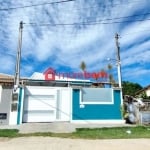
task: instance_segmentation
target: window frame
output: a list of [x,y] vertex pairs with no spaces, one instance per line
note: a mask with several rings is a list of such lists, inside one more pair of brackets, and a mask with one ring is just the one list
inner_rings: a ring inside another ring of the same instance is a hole
[[83,101],[83,96],[82,89],[80,89],[80,96],[79,101],[80,105],[85,105],[86,104],[90,105],[101,104],[105,104],[110,105],[114,104],[114,96],[113,89],[111,89],[111,98],[112,98],[110,102],[105,101],[107,102],[104,101],[87,101],[89,102]]

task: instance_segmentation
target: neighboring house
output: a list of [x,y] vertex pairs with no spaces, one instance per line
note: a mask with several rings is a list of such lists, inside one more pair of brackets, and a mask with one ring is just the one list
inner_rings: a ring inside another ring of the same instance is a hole
[[4,84],[11,83],[13,82],[13,76],[12,75],[4,74],[0,73],[0,83],[6,83]]
[[11,105],[12,94],[13,80],[13,76],[8,75],[4,74],[0,74],[0,125],[4,125],[9,124],[9,120]]
[[[12,118],[13,121],[13,117],[10,116],[11,112],[12,111],[13,111],[19,107],[16,106],[18,105],[16,100],[14,104],[13,98],[14,99],[18,98],[14,96],[17,96],[12,94],[13,93],[14,81],[14,76],[6,74],[4,74],[0,73],[0,125],[6,125],[10,124],[10,119]],[[21,81],[22,83],[22,80]]]
[[147,86],[140,90],[135,93],[135,96],[141,97],[142,95],[146,94],[146,97],[150,97],[150,85]]

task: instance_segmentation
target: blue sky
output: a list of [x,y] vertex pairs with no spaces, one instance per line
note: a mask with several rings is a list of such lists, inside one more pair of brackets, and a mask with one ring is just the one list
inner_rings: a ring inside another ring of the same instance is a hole
[[[120,51],[122,71],[122,80],[125,81],[135,82],[141,84],[142,86],[146,86],[150,84],[150,80],[149,76],[150,72],[150,14],[150,0],[78,0],[54,4],[46,4],[41,6],[3,10],[3,9],[8,8],[19,7],[60,1],[62,0],[35,0],[37,1],[29,0],[0,0],[0,69],[0,73],[10,74],[14,75],[15,71],[16,55],[18,40],[18,30],[20,21],[24,21],[22,50],[21,69],[21,76],[30,76],[35,72],[44,72],[48,67],[52,67],[58,72],[80,72],[79,66],[82,60],[86,62],[88,72],[97,71],[103,69],[107,70],[108,63],[107,58],[117,59],[116,58],[115,32],[120,35],[119,44],[120,42]],[[116,79],[117,69],[115,63],[111,62],[113,66],[113,70],[112,71]],[[72,24],[70,25],[62,25],[64,24]]]

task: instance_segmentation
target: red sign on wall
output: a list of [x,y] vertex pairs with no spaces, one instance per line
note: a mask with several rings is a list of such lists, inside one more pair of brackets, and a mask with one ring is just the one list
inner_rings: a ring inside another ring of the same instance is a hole
[[55,73],[54,69],[50,68],[49,68],[44,72],[45,80],[55,80]]
[[69,72],[65,73],[56,73],[54,69],[50,68],[49,68],[42,74],[44,74],[45,80],[49,81],[47,80],[54,81],[55,79],[55,75],[58,76],[59,79],[62,78],[64,79],[65,78],[81,79],[96,79],[94,80],[102,79],[106,79],[108,78],[108,74],[104,71],[94,72],[85,72],[87,71],[81,72],[79,72],[75,73],[77,72],[73,72],[67,73]]

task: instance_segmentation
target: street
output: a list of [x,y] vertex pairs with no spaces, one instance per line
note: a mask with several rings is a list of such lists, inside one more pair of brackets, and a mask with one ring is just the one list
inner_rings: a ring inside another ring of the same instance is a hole
[[95,140],[75,139],[59,138],[47,137],[23,137],[19,138],[15,138],[11,139],[5,138],[0,138],[0,149],[3,150],[111,150],[128,150],[126,149],[135,150],[149,150],[150,148],[150,139],[121,139],[99,140]]

